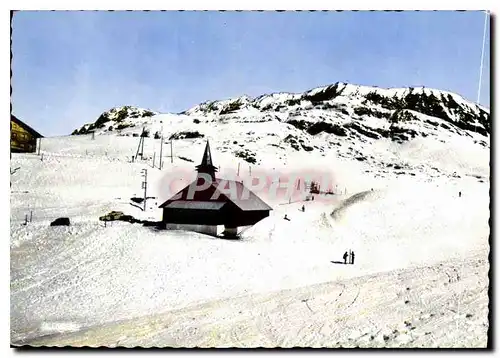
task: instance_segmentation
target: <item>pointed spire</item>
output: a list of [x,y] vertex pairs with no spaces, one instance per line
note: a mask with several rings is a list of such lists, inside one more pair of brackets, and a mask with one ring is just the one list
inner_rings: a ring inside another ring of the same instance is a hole
[[208,140],[207,141],[207,142],[202,160],[201,164],[195,167],[199,173],[205,173],[210,175],[213,181],[214,179],[215,181],[215,173],[217,169],[213,164],[210,148]]
[[209,146],[209,142],[207,139],[207,142],[202,160],[201,165],[206,166],[210,166],[212,165],[212,161],[210,148]]

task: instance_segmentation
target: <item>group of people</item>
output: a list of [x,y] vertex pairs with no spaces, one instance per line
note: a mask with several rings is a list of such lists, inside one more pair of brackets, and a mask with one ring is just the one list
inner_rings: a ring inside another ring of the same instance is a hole
[[[346,251],[343,256],[344,262],[344,264],[350,263],[348,264],[354,264],[354,262],[355,256],[354,251],[349,250],[349,252]],[[347,262],[347,259],[349,259],[349,262]]]

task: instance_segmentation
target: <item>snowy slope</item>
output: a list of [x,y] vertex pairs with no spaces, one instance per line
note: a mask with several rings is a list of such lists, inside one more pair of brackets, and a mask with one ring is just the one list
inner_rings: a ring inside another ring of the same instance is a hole
[[69,345],[73,346],[178,347],[318,347],[366,347],[484,348],[487,343],[488,319],[487,261],[480,255],[463,260],[444,261],[436,265],[396,271],[270,293],[249,295],[206,303],[155,315],[94,327],[74,333],[70,332],[55,337],[47,336],[29,342],[33,345],[62,346]]
[[[43,336],[53,335],[50,342],[86,342],[89,333],[96,344],[114,345],[122,339],[112,332],[123,331],[129,344],[253,346],[272,345],[321,345],[454,346],[468,332],[466,346],[485,346],[486,303],[489,201],[489,137],[457,126],[451,130],[428,122],[452,123],[408,108],[392,119],[401,126],[403,136],[371,137],[360,133],[368,127],[382,132],[392,126],[387,119],[369,115],[354,118],[335,111],[307,106],[307,98],[325,94],[325,88],[299,94],[275,94],[254,99],[240,97],[236,106],[231,101],[201,105],[183,114],[159,114],[138,118],[124,117],[118,122],[110,120],[93,135],[87,134],[43,139],[41,154],[12,154],[11,169],[19,168],[11,177],[11,339],[12,343],[35,342]],[[242,233],[240,241],[228,241],[183,231],[160,231],[137,224],[114,222],[105,227],[97,218],[115,209],[143,220],[160,221],[161,211],[156,207],[193,178],[195,165],[200,161],[207,138],[221,178],[237,175],[243,180],[262,174],[284,182],[294,175],[327,176],[336,195],[318,195],[315,201],[301,202],[298,197],[270,196],[266,187],[257,193],[274,208],[270,216]],[[400,282],[425,293],[425,283],[410,283],[434,275],[436,280],[429,314],[443,311],[448,302],[480,302],[471,319],[460,316],[460,329],[451,330],[454,315],[431,319],[418,337],[383,339],[385,326],[396,327],[400,320],[423,320],[426,310],[393,300],[400,292]],[[342,293],[341,303],[351,308],[339,325],[353,327],[366,324],[382,309],[381,320],[358,335],[349,327],[353,340],[329,325],[317,335],[319,317],[338,314],[326,305],[316,307],[318,315],[310,317],[304,302],[286,303],[308,295],[332,301],[318,284],[334,291],[341,285],[366,288],[357,299]],[[361,104],[373,89],[340,84],[328,93],[343,91],[335,100],[349,111],[357,99]],[[450,292],[439,265],[445,262],[452,268],[464,267],[465,288],[459,285]],[[148,196],[146,213],[129,199],[143,196],[141,170],[148,169]],[[316,123],[328,114],[326,121],[340,125],[329,133],[301,128],[303,122]],[[335,263],[348,248],[356,251],[357,265],[348,266]],[[218,307],[228,314],[227,324],[212,338],[212,327],[219,314]],[[143,127],[150,132],[144,142],[144,158],[133,161]],[[49,227],[50,222],[61,215],[71,218],[71,227]],[[406,90],[376,90],[396,98],[404,98]],[[174,319],[182,327],[181,332],[163,329]],[[283,112],[260,108],[282,104],[291,107]],[[377,301],[370,301],[371,292],[380,292],[383,281],[387,284]],[[473,111],[475,107],[450,93],[457,103]],[[189,320],[192,312],[204,312],[202,322]],[[249,316],[241,317],[230,307],[239,304]],[[69,327],[79,330],[73,337],[59,336]],[[157,169],[163,134],[163,170]],[[145,330],[138,332],[134,322],[147,321]],[[269,328],[253,326],[260,319],[268,320]],[[25,215],[33,212],[33,221],[24,226]],[[170,179],[181,174],[180,179],[168,188]],[[354,317],[370,311],[369,320]],[[135,125],[118,130],[119,122]],[[293,105],[302,114],[293,118]],[[467,322],[473,322],[471,331],[464,331]],[[362,341],[373,334],[375,342]],[[215,114],[223,109],[232,113]],[[275,305],[290,307],[290,312]],[[403,314],[393,313],[396,306]],[[166,337],[176,335],[175,342]],[[285,213],[292,221],[283,220]]]

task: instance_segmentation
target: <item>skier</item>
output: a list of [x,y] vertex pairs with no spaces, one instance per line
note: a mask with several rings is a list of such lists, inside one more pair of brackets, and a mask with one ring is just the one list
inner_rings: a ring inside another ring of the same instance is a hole
[[459,197],[461,197],[461,191],[459,191]]
[[286,220],[290,221],[291,220],[287,217],[287,213],[286,215],[285,213],[284,220]]
[[305,212],[305,206],[303,204],[302,209],[302,211]]
[[343,256],[344,262],[344,264],[348,264],[347,263],[348,252],[346,251]]
[[353,250],[351,253],[351,262],[349,263],[354,264],[355,255]]

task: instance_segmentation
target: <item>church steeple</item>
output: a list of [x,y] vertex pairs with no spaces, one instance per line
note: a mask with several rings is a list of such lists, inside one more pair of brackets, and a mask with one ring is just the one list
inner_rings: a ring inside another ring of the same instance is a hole
[[196,171],[197,169],[198,173],[202,173],[209,174],[212,180],[215,180],[215,173],[217,169],[213,164],[211,153],[208,140],[207,141],[207,142],[202,160],[201,164],[196,166]]

